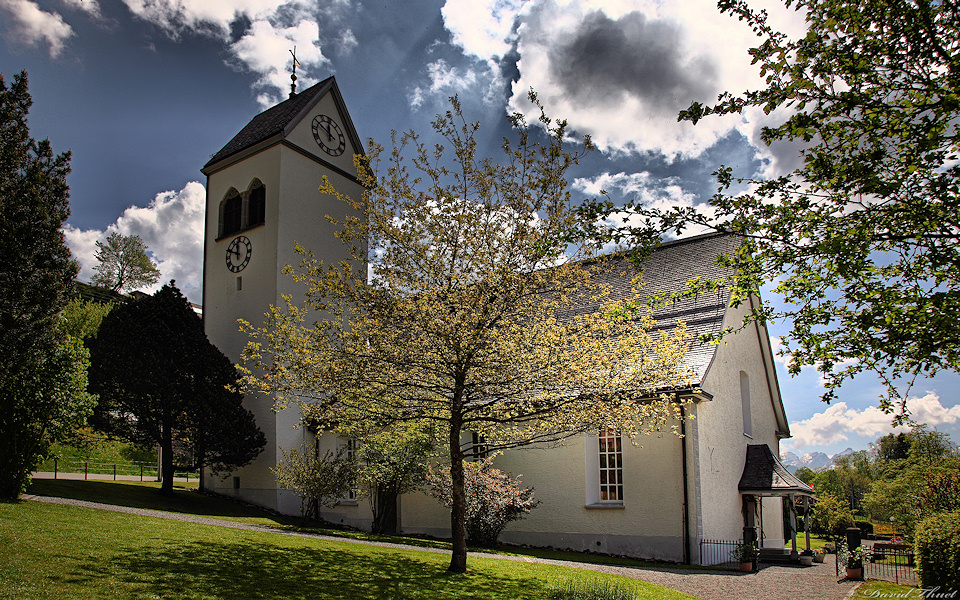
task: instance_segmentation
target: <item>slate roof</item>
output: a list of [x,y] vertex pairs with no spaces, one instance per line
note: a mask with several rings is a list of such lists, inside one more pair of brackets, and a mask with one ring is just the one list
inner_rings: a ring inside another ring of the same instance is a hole
[[753,493],[759,495],[787,495],[791,493],[813,496],[812,488],[787,470],[785,466],[775,457],[767,444],[747,445],[745,465],[737,489],[742,493]]
[[[669,295],[684,290],[688,281],[694,278],[715,280],[729,274],[729,270],[717,265],[719,255],[733,252],[739,243],[735,237],[723,234],[708,234],[665,243],[658,247],[642,265],[643,277],[642,299],[646,300],[659,294]],[[714,292],[701,294],[655,308],[652,315],[658,322],[653,330],[670,330],[675,328],[678,320],[685,322],[692,341],[686,357],[687,364],[701,385],[718,346],[699,342],[699,335],[719,333],[722,329],[724,316],[729,300],[729,289],[724,287]],[[610,288],[613,301],[625,298],[631,293],[632,279],[641,272],[624,253],[601,259],[607,262],[603,271],[595,277],[595,281]],[[572,314],[593,312],[597,309],[596,305],[583,304]]]
[[128,296],[115,292],[110,289],[96,286],[78,281],[75,281],[75,288],[78,296],[85,301],[92,301],[103,304],[121,302],[128,300]]
[[333,85],[334,78],[332,76],[300,92],[294,96],[256,115],[246,126],[206,163],[204,169],[224,159],[271,137],[283,133],[286,127],[316,96],[325,94],[329,87]]

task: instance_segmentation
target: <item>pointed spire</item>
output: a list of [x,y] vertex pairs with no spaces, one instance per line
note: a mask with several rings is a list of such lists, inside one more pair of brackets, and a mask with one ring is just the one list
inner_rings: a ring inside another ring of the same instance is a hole
[[296,69],[300,64],[296,57],[296,45],[293,50],[289,50],[293,58],[292,70],[291,79],[291,89],[289,97],[292,98],[296,95],[296,82],[297,78],[296,73]]

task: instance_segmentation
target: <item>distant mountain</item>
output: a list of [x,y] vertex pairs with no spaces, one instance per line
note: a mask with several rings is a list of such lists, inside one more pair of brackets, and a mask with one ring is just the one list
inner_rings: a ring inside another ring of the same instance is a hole
[[790,472],[794,472],[801,467],[807,467],[815,471],[830,467],[833,463],[833,459],[842,456],[853,453],[853,448],[848,448],[843,451],[831,456],[821,452],[812,452],[799,456],[792,452],[786,452],[781,455],[781,462]]

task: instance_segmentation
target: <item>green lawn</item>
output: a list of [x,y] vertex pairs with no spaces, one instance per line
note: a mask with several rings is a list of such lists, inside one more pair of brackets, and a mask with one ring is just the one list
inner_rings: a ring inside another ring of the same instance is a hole
[[883,581],[867,581],[858,587],[853,598],[878,598],[901,599],[915,599],[924,597],[919,592],[917,587],[901,585]]
[[[139,508],[147,508],[261,525],[286,530],[301,531],[339,537],[406,544],[423,547],[450,549],[450,542],[409,536],[396,536],[376,535],[365,532],[326,527],[316,522],[304,527],[299,518],[279,515],[224,499],[202,495],[188,489],[196,489],[197,483],[185,484],[181,482],[175,483],[175,495],[171,498],[157,494],[160,484],[155,482],[79,480],[38,480],[34,480],[27,493],[68,498]],[[602,555],[516,547],[503,545],[496,549],[470,548],[474,551],[512,555],[520,555],[587,563],[635,566],[665,566],[662,564]],[[684,566],[671,564],[675,568]]]
[[426,598],[433,599],[490,598],[545,598],[570,579],[616,580],[635,588],[639,598],[691,599],[687,595],[637,581],[563,567],[470,557],[468,575],[447,574],[447,555],[287,536],[281,534],[244,531],[76,507],[28,502],[0,503],[0,598],[9,600],[131,598],[241,599],[258,598]]

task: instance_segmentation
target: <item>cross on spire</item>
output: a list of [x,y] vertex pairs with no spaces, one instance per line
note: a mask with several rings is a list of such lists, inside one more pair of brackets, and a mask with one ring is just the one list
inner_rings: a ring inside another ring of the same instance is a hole
[[296,45],[293,50],[288,50],[291,54],[293,59],[292,64],[291,85],[290,98],[294,97],[296,93],[296,82],[297,78],[296,73],[296,69],[300,64],[296,57]]

